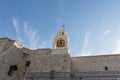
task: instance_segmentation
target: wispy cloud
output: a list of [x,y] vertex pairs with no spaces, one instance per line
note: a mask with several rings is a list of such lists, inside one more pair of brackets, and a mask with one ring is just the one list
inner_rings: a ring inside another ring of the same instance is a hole
[[[99,37],[97,36],[96,35],[97,41],[96,40],[97,44],[95,48],[97,47],[99,49],[95,49],[100,51],[96,52],[96,54],[100,55],[98,54],[103,54],[109,51],[104,49],[108,48],[107,43],[107,42],[111,42],[110,41],[108,38],[110,37],[111,30],[105,30],[104,32],[99,35]],[[103,46],[104,44],[104,48]]]
[[[33,25],[30,24],[26,21],[25,20],[22,24],[17,18],[13,18],[12,21],[13,21],[13,25],[15,29],[17,35],[16,36],[18,41],[24,45],[25,45],[25,47],[32,49],[43,48],[47,47],[46,48],[50,47],[48,48],[52,47],[53,40],[55,36],[54,32],[52,35],[51,33],[50,39],[46,40],[43,40],[41,39],[39,34],[38,33],[38,29],[35,29]],[[102,53],[100,52],[101,51],[97,52],[91,49],[91,45],[90,44],[92,43],[90,43],[92,39],[91,38],[91,33],[89,30],[87,33],[86,31],[84,38],[84,42],[82,48],[80,52],[78,51],[77,50],[76,56],[81,55],[81,56],[85,56],[94,55],[92,52],[94,51],[95,52],[98,54]],[[111,30],[107,30],[101,35],[100,35],[101,37],[102,35],[101,40],[99,40],[95,41],[99,43],[99,48],[104,48],[105,48],[105,44],[106,36],[110,37],[108,36],[111,32]],[[120,53],[120,37],[119,39],[120,35],[118,34],[117,33],[117,37],[118,38],[113,37],[113,41],[114,39],[115,38],[116,40],[114,46],[115,44],[115,46],[113,50],[109,51],[110,52],[113,54],[118,53]],[[103,49],[105,54],[107,52],[109,52]],[[93,43],[93,47],[95,47],[94,45]],[[103,46],[104,44],[104,47]]]
[[52,48],[53,46],[53,41],[55,37],[55,34],[53,32],[50,38],[51,39],[48,39],[47,43],[48,41],[48,43],[47,47]]
[[33,29],[33,26],[32,26],[26,22],[24,22],[24,34],[26,37],[26,44],[28,41],[28,47],[31,49],[41,48],[45,47],[46,42],[45,41],[41,41],[40,37],[38,36],[41,36],[36,33],[38,32],[37,29]]
[[106,30],[104,33],[104,36],[108,35],[111,31],[110,30]]
[[116,54],[120,53],[120,39],[117,39],[115,45],[114,50],[113,48],[112,54]]
[[16,31],[17,35],[15,36],[17,36],[17,40],[21,43],[25,45],[25,47],[32,49],[43,48],[50,45],[48,45],[48,42],[51,42],[51,40],[43,41],[40,39],[40,35],[38,33],[37,29],[33,28],[35,27],[33,26],[28,23],[26,22],[28,21],[26,21],[21,24],[17,24],[20,23],[18,20],[19,19],[13,18],[13,25]]
[[21,43],[21,39],[20,30],[18,24],[18,20],[15,18],[13,18],[13,25],[17,34],[17,38],[20,43]]
[[[120,30],[119,32],[120,28],[119,27],[116,31],[115,37],[113,38],[114,40],[114,45],[115,43],[113,50],[112,54],[113,53],[116,54],[120,53]],[[117,32],[117,30],[118,30],[118,31]]]
[[83,55],[86,56],[91,55],[92,51],[90,45],[90,36],[91,32],[86,32],[84,39],[84,42],[83,47],[80,53],[81,53],[82,57]]
[[[116,27],[116,32],[111,32],[111,30],[106,30],[104,33],[104,40],[109,40],[108,41],[111,47],[112,48],[105,52],[111,52],[106,54],[116,54],[120,53],[120,33],[118,28],[118,32]],[[109,37],[107,37],[108,38],[112,36],[112,39],[106,39],[106,36],[107,35],[109,35]],[[102,44],[105,45],[107,43]],[[111,35],[109,34],[112,33]]]

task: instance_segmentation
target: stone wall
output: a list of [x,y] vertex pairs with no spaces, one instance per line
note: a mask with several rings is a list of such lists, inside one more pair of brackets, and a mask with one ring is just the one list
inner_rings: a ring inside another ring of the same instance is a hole
[[[28,72],[48,72],[52,71],[59,72],[70,72],[71,70],[71,66],[70,57],[68,53],[65,53],[60,54],[58,53],[57,55],[57,50],[56,51],[54,50],[48,49],[40,49],[38,50],[26,51],[29,55],[27,59],[27,61],[31,61],[31,63],[30,67],[29,67],[25,70]],[[52,52],[54,53],[54,51],[56,52],[56,54],[51,54],[53,53]],[[59,49],[58,52],[60,52]],[[62,50],[60,51],[62,52]],[[64,53],[64,49],[63,51]]]
[[[22,74],[21,69],[21,67],[25,67],[24,66],[24,62],[22,52],[21,50],[17,48],[13,45],[14,41],[12,41],[6,38],[2,39],[0,39],[0,80],[19,80],[24,76],[20,74]],[[9,69],[10,71],[10,66],[12,66],[15,65],[17,66],[17,70],[13,72],[13,74],[12,75],[8,75]],[[25,68],[22,68],[23,69]],[[25,70],[22,70],[23,71]]]
[[86,57],[88,56],[84,57],[73,57],[71,58],[72,64],[72,71],[74,72],[89,71],[120,71],[120,55],[104,55],[102,56],[90,56]]
[[51,71],[60,72],[71,72],[71,65],[70,56],[67,51],[66,49],[53,49],[51,53]]
[[[78,72],[83,72],[87,73],[85,75],[92,71],[94,73],[98,71],[99,74],[99,71],[116,71],[114,72],[120,71],[120,54],[112,55],[95,56],[77,57],[71,57],[70,59],[70,55],[69,55],[67,50],[65,49],[45,49],[31,50],[26,48],[20,47],[16,42],[17,46],[17,47],[14,45],[15,41],[7,38],[4,38],[0,39],[0,80],[26,80],[25,75],[26,73],[35,72],[46,72],[50,73],[52,71],[57,73],[58,72]],[[17,69],[12,75],[8,75],[9,69],[10,71],[10,66],[11,66],[13,65],[17,66]],[[29,66],[26,66],[26,65],[29,60],[30,64]],[[85,78],[82,80],[90,80],[86,78]],[[64,78],[62,78],[58,80],[62,80]],[[65,80],[70,80],[70,78],[69,78]],[[53,80],[57,80],[59,79],[55,79]],[[48,77],[46,80],[49,79]],[[96,80],[98,79],[93,79]],[[83,74],[82,76],[84,76]]]
[[31,63],[29,67],[27,67],[26,72],[49,72],[50,70],[50,54],[51,50],[49,49],[41,49],[37,50],[34,50],[29,52],[30,55],[28,57],[26,61],[30,61]]
[[7,49],[11,47],[11,46],[14,42],[14,41],[7,38],[0,38],[0,54],[7,50]]

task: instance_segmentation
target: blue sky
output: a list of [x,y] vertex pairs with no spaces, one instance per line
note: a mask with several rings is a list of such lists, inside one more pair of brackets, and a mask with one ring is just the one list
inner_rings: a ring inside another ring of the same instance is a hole
[[0,37],[8,37],[12,39],[16,40],[21,43],[26,47],[31,49],[44,48],[52,48],[53,39],[56,35],[56,34],[64,23],[65,28],[68,32],[68,35],[70,40],[71,50],[70,54],[72,55],[70,56],[80,56],[95,55],[114,54],[118,54],[120,51],[120,0],[0,0]]

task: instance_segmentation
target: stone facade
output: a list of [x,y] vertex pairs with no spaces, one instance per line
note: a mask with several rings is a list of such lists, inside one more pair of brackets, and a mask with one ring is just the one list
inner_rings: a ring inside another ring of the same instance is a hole
[[110,55],[96,56],[91,56],[87,57],[89,56],[83,57],[73,57],[71,58],[72,64],[72,71],[76,72],[89,71],[120,71],[120,54],[115,54],[117,55]]
[[[17,75],[21,76],[21,72],[22,74],[21,69],[23,69],[22,72],[24,70],[25,66],[24,68],[24,61],[22,53],[23,53],[22,50],[21,50],[18,48],[17,48],[13,45],[15,41],[11,40],[10,40],[7,38],[2,38],[4,39],[0,39],[0,80],[18,80],[18,76]],[[14,71],[12,75],[8,75],[9,70],[11,65],[16,65],[18,69],[18,71]]]
[[[51,55],[51,59],[50,64],[51,62],[51,71],[60,72],[71,72],[71,66],[70,55],[67,53],[63,53],[68,51],[64,50],[66,51],[63,50],[63,52],[58,50],[52,50]],[[54,53],[59,53],[57,54],[52,54]]]
[[[32,50],[26,48],[19,44],[14,40],[11,40],[7,38],[0,38],[0,80],[50,80],[52,74],[52,80],[116,80],[120,80],[120,54],[112,55],[94,56],[70,57],[69,50],[69,42],[67,38],[67,31],[66,33],[64,29],[62,29],[57,36],[57,38],[55,38],[53,45],[53,49],[46,48],[42,49]],[[32,75],[26,76],[30,73],[35,73],[42,74],[38,76],[40,76],[44,75],[43,73],[47,74],[44,76],[47,78],[36,78],[35,75]],[[57,43],[59,39],[60,40],[59,43]],[[53,75],[57,75],[57,77],[53,77],[55,76]],[[63,77],[59,77],[59,75],[61,76]]]

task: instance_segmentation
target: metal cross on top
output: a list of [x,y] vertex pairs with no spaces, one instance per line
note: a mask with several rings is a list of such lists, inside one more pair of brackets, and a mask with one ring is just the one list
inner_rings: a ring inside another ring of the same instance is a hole
[[62,29],[63,28],[66,26],[62,25]]

